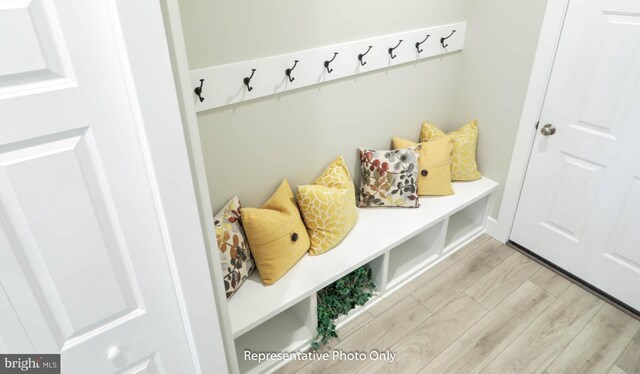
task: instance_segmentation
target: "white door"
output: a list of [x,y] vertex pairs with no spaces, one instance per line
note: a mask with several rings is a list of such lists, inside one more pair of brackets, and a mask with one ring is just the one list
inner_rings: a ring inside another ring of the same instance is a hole
[[[0,353],[62,353],[63,373],[75,374],[126,373],[194,373],[195,368],[169,260],[162,210],[154,198],[153,186],[157,183],[146,155],[148,145],[141,121],[140,107],[132,85],[136,84],[122,42],[119,14],[114,0],[1,0],[0,9]],[[173,106],[159,105],[156,111],[179,118],[177,103]],[[135,36],[149,38],[157,37],[158,33]],[[219,372],[227,371],[223,363]]]
[[636,0],[571,0],[568,9],[517,211],[510,239],[635,308],[640,310],[640,3]]

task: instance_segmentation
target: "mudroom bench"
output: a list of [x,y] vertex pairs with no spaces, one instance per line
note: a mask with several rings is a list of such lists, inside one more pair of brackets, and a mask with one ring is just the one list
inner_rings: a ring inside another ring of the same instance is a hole
[[[455,195],[443,197],[421,197],[421,208],[373,208],[359,209],[359,217],[356,225],[342,243],[327,253],[317,256],[306,255],[281,279],[274,285],[264,287],[256,271],[228,302],[229,315],[241,373],[254,373],[263,372],[278,366],[277,362],[244,361],[244,351],[248,349],[254,352],[282,352],[306,349],[314,336],[317,322],[316,309],[316,292],[357,268],[364,265],[371,269],[378,293],[367,305],[353,311],[351,317],[374,304],[454,252],[484,232],[485,222],[493,193],[499,185],[495,182],[485,177],[474,182],[453,182]],[[339,323],[348,323],[351,318],[346,318]]]

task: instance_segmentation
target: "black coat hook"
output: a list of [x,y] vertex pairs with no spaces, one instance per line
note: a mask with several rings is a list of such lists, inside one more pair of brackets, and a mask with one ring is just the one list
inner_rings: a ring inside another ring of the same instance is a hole
[[424,40],[415,43],[415,47],[416,47],[418,53],[422,53],[423,51],[424,50],[420,49],[420,45],[427,41],[430,36],[431,35],[427,35]]
[[442,37],[440,40],[441,43],[443,48],[445,48],[449,45],[444,43],[445,41],[446,40],[452,36],[456,31],[457,30],[453,30],[447,37]]
[[325,59],[324,64],[325,69],[326,67],[327,73],[330,73],[334,70],[330,68],[329,67],[330,63],[335,59],[338,54],[338,52],[334,52],[334,56],[330,60],[326,60]]
[[252,72],[250,76],[244,78],[243,81],[246,86],[248,90],[248,91],[252,91],[253,87],[250,86],[250,82],[255,73],[256,69],[252,69]]
[[299,61],[295,59],[293,67],[286,69],[285,73],[288,77],[290,82],[292,82],[296,79],[293,77],[291,77],[291,74],[293,70],[294,70],[296,66]]
[[202,92],[202,90],[204,79],[200,79],[200,86],[195,88],[194,91],[194,92],[198,97],[200,101],[201,102],[203,102],[205,100],[204,97],[201,96]]
[[363,62],[363,57],[369,53],[369,52],[372,48],[372,46],[370,45],[367,50],[364,54],[359,54],[358,57],[359,62],[360,60],[361,66],[367,65],[365,64],[368,62],[364,61]]
[[401,38],[395,47],[392,47],[388,49],[388,52],[391,58],[391,59],[395,59],[397,56],[393,54],[394,50],[399,47],[403,41]]

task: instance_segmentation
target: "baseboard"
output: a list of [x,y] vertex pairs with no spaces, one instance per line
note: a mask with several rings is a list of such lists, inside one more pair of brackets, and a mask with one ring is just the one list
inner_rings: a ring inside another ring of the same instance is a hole
[[571,273],[538,255],[526,248],[510,240],[506,244],[512,248],[524,254],[533,259],[537,262],[545,266],[586,290],[597,296],[607,302],[617,307],[626,313],[640,320],[640,311],[627,304],[604,291],[594,286],[588,282],[576,276]]
[[495,239],[503,243],[506,243],[508,238],[501,234],[501,232],[498,221],[494,218],[490,216],[486,218],[485,225],[485,232],[489,235],[493,237]]

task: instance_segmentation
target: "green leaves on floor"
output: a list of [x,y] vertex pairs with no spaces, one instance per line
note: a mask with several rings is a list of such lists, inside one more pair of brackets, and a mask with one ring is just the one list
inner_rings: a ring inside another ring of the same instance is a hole
[[375,289],[375,285],[372,279],[371,270],[363,266],[357,269],[319,291],[317,295],[317,309],[318,319],[317,334],[312,343],[311,349],[317,350],[322,347],[333,337],[337,337],[335,321],[340,316],[346,315],[353,309],[358,306],[364,305],[373,295]]

